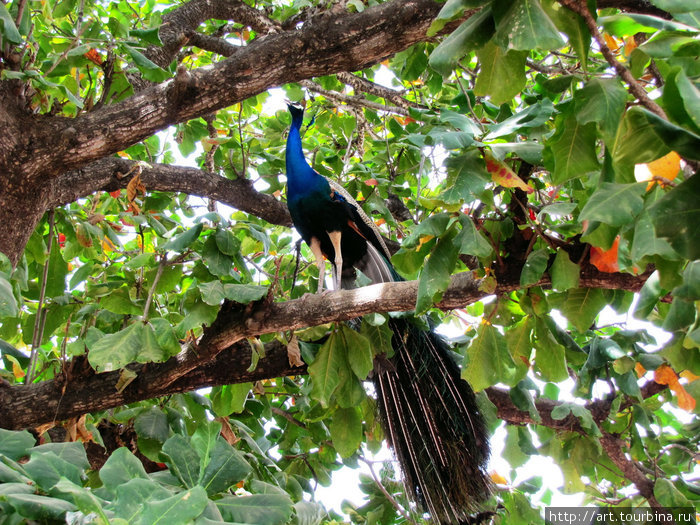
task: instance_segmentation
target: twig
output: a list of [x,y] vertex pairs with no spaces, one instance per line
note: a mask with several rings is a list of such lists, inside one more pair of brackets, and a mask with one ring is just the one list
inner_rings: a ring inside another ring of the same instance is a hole
[[370,101],[360,96],[355,96],[347,95],[334,91],[327,90],[323,88],[318,84],[309,80],[301,80],[299,84],[331,100],[348,104],[357,107],[365,107],[370,109],[398,114],[404,116],[409,116],[409,110],[401,107],[385,105]]
[[167,259],[167,255],[163,255],[161,259],[157,270],[148,294],[144,308],[143,315],[143,322],[145,323],[148,319],[148,313],[157,285],[168,262]]
[[30,384],[34,378],[35,371],[38,357],[38,351],[43,335],[43,329],[44,323],[41,321],[44,316],[44,303],[48,277],[48,273],[50,262],[50,258],[53,242],[54,218],[54,209],[48,212],[49,232],[49,236],[47,248],[48,253],[48,257],[43,269],[41,286],[33,333],[29,364],[26,377],[26,383]]
[[416,525],[418,524],[412,519],[408,515],[403,508],[396,500],[387,490],[383,485],[378,477],[375,472],[373,468],[372,462],[361,456],[358,458],[367,465],[374,482],[379,489],[384,495],[391,503],[399,513],[407,522]]
[[561,4],[581,16],[584,20],[591,34],[596,41],[603,55],[607,61],[615,70],[620,77],[627,83],[629,92],[634,96],[649,110],[661,117],[667,120],[667,116],[661,107],[649,97],[646,91],[625,66],[617,60],[610,49],[605,42],[598,30],[597,24],[592,15],[588,10],[586,3],[579,0],[559,0]]

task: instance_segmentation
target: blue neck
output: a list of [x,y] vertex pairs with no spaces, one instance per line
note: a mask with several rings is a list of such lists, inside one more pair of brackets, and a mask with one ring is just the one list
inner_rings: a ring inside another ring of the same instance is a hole
[[302,123],[302,119],[300,115],[299,118],[293,118],[286,146],[286,168],[288,192],[288,199],[292,199],[297,196],[306,192],[314,190],[324,179],[311,168],[305,159],[302,147],[300,132],[300,128]]

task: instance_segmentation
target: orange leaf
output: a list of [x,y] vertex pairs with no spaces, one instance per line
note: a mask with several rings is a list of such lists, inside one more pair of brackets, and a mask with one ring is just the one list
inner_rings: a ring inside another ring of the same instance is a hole
[[365,184],[369,186],[376,186],[378,185],[378,181],[376,179],[372,178],[364,181]]
[[487,171],[491,174],[493,182],[501,186],[511,188],[517,187],[528,193],[534,192],[534,189],[525,183],[519,176],[503,163],[495,159],[491,152],[485,149],[484,155]]
[[99,66],[101,66],[104,62],[100,54],[93,48],[91,48],[88,52],[84,54],[85,58],[89,60]]
[[619,271],[618,261],[618,254],[619,236],[617,236],[610,249],[604,250],[598,247],[591,246],[590,255],[590,263],[598,269],[599,271],[609,273],[615,273]]
[[671,390],[675,393],[678,399],[678,407],[688,411],[694,411],[696,403],[694,398],[690,395],[680,383],[677,374],[667,365],[661,365],[655,372],[654,376],[655,382],[664,385],[668,385]]
[[649,170],[654,177],[662,177],[669,180],[669,181],[675,179],[680,169],[680,156],[674,151],[672,151],[666,155],[647,164]]
[[619,42],[616,38],[606,33],[603,34],[605,42],[610,49],[611,51],[616,52],[619,48]]
[[694,374],[688,370],[684,370],[686,371],[681,372],[680,376],[683,378],[687,379],[689,383],[694,381],[698,379],[700,379],[700,376],[698,376]]
[[625,57],[629,57],[632,52],[637,46],[637,44],[634,38],[634,36],[628,36],[624,41],[624,48],[623,50]]
[[640,378],[646,373],[646,369],[640,364],[642,363],[637,362],[635,365],[635,370],[637,374],[638,378]]

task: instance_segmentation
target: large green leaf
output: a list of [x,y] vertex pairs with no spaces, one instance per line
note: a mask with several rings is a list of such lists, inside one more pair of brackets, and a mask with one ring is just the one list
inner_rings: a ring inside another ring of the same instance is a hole
[[426,312],[434,303],[440,299],[450,283],[450,278],[457,262],[460,246],[455,240],[459,232],[455,222],[450,227],[438,240],[431,252],[420,275],[416,305],[416,313],[421,314]]
[[14,44],[19,44],[22,42],[22,38],[11,15],[4,4],[0,3],[0,36],[2,36],[4,40]]
[[[430,56],[429,65],[445,77],[450,75],[461,58],[468,53],[484,45],[493,35],[495,28],[490,8],[485,8],[479,14],[472,16],[457,29],[440,43]],[[448,2],[443,9],[448,8]]]
[[197,485],[200,475],[200,458],[187,439],[183,435],[176,434],[172,436],[163,444],[162,451],[166,456],[172,472],[179,478],[186,487],[191,488]]
[[578,287],[580,278],[580,269],[579,265],[571,261],[567,252],[561,249],[559,249],[550,270],[552,282],[552,288],[555,290],[564,291],[569,289]]
[[182,252],[190,246],[199,236],[203,228],[203,223],[198,223],[191,228],[173,237],[162,246],[161,249],[178,252]]
[[474,88],[474,94],[481,96],[489,96],[494,104],[501,104],[510,100],[524,88],[526,83],[525,66],[527,55],[526,51],[510,50],[505,52],[496,44],[490,42],[476,52],[481,66]]
[[223,492],[236,483],[242,480],[251,472],[252,468],[241,453],[236,450],[227,442],[223,438],[219,437],[211,453],[209,462],[202,473],[200,483],[206,490],[209,495],[213,495],[218,493]]
[[613,226],[622,226],[633,222],[636,216],[641,212],[644,202],[642,196],[645,187],[643,183],[629,184],[602,183],[586,203],[579,216],[579,221],[597,221]]
[[564,42],[556,26],[542,8],[538,0],[515,0],[505,14],[500,17],[496,29],[494,40],[503,49],[527,50],[536,49],[548,50],[557,49],[563,46]]
[[13,431],[2,429],[0,429],[0,453],[14,460],[17,460],[27,455],[30,449],[34,446],[36,441],[34,437],[26,430],[20,431]]
[[700,133],[700,92],[696,86],[690,81],[680,66],[666,76],[666,83],[664,87],[662,98],[665,109],[670,118],[680,125],[686,127],[696,133]]
[[477,392],[497,383],[515,384],[527,373],[527,368],[522,362],[516,363],[509,352],[505,337],[501,335],[497,328],[489,324],[485,324],[480,327],[477,337],[471,343],[467,350],[467,360],[462,372],[462,376]]
[[700,230],[698,226],[700,222],[700,177],[695,175],[677,186],[649,208],[649,214],[657,237],[667,240],[673,249],[684,257],[691,260],[700,259]]
[[16,317],[18,313],[18,306],[10,283],[0,275],[0,317]]
[[583,333],[591,326],[598,314],[607,303],[607,302],[602,290],[591,288],[576,288],[568,291],[565,301],[561,307],[561,312],[578,331]]
[[344,339],[347,350],[347,354],[348,362],[353,372],[359,380],[364,381],[373,367],[373,354],[369,339],[344,324],[340,329],[339,335]]
[[292,513],[292,501],[288,496],[280,494],[256,494],[247,496],[227,496],[215,502],[226,521],[240,524],[263,525],[277,525],[288,522]]
[[106,462],[99,471],[99,476],[105,488],[113,493],[121,486],[132,480],[142,479],[147,480],[148,476],[141,462],[125,447],[119,447],[110,455]]
[[234,413],[241,413],[243,410],[250,391],[253,387],[253,383],[248,382],[229,385],[225,385],[213,387],[210,397],[212,401],[212,408],[217,416],[222,417],[226,417]]
[[362,417],[360,409],[356,407],[340,408],[336,410],[331,421],[329,428],[333,445],[343,458],[349,457],[357,451],[362,441],[363,433]]
[[9,494],[4,497],[20,516],[28,519],[45,521],[54,520],[63,520],[66,512],[76,511],[75,505],[69,502],[60,499],[44,496],[32,494]]
[[531,285],[537,283],[542,277],[546,269],[549,257],[549,253],[547,249],[540,249],[534,251],[529,254],[523,267],[520,278],[520,285],[523,286]]
[[143,510],[138,519],[134,520],[134,525],[169,525],[173,523],[187,523],[200,515],[204,510],[208,503],[208,499],[205,490],[201,487],[197,486],[187,491],[182,492],[165,499],[156,501],[150,501],[143,508]]
[[624,110],[627,98],[627,92],[617,79],[594,78],[575,94],[576,106],[576,120],[582,124],[593,122],[598,122],[607,142],[608,140],[613,141]]
[[349,366],[347,362],[347,352],[343,340],[334,332],[327,340],[320,349],[314,360],[308,367],[309,374],[313,382],[312,397],[320,401],[323,406],[328,406],[331,397],[340,383],[340,370],[342,367]]
[[546,147],[551,150],[554,161],[554,168],[552,176],[554,184],[561,184],[571,179],[576,178],[593,171],[598,171],[600,167],[596,150],[596,127],[594,123],[582,124],[573,112],[568,115],[559,116],[556,121],[556,131],[546,143]]
[[635,105],[627,111],[618,130],[613,149],[613,160],[618,180],[630,182],[633,176],[632,171],[635,164],[647,163],[663,156],[673,150],[683,157],[696,160],[700,159],[700,136],[686,130],[667,121],[645,109]]

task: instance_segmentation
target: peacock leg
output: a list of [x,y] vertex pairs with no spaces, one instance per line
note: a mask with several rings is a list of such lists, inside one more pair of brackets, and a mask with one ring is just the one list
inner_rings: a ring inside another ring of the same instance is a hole
[[335,253],[334,268],[335,266],[334,278],[335,276],[334,288],[336,291],[341,289],[341,278],[343,261],[342,257],[341,246],[341,231],[334,231],[328,233],[330,239],[334,249]]
[[325,263],[323,254],[321,249],[320,242],[316,237],[312,237],[310,247],[314,256],[316,265],[319,273],[317,293],[319,294],[323,292],[325,277]]

